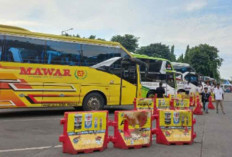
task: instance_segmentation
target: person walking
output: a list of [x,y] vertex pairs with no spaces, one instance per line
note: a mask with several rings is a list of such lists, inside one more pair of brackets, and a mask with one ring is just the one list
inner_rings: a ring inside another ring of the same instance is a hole
[[203,92],[201,94],[202,98],[203,108],[206,114],[207,113],[208,115],[208,106],[210,94],[208,91],[208,89],[209,88],[205,87]]
[[162,85],[162,82],[160,82],[159,85],[160,86],[156,88],[157,98],[164,98],[165,90]]
[[223,89],[221,88],[219,83],[218,82],[216,88],[215,88],[213,93],[214,93],[216,104],[216,113],[218,113],[218,105],[220,104],[221,109],[223,114],[225,114],[223,106],[224,94]]
[[189,80],[186,85],[185,83],[184,90],[185,88],[185,92],[188,96],[189,95],[191,88]]

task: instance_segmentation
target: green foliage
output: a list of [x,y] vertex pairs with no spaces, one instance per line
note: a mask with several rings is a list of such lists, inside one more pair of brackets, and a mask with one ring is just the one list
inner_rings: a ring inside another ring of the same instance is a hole
[[188,59],[190,64],[197,72],[206,76],[209,76],[218,80],[220,77],[219,71],[218,70],[221,65],[223,61],[223,59],[219,57],[218,52],[219,52],[217,48],[213,46],[210,46],[206,44],[201,44],[198,46],[194,47],[190,49],[189,50],[185,57],[185,60]]
[[96,39],[96,35],[91,35],[90,34],[89,39]]
[[127,34],[123,35],[125,36],[117,35],[113,36],[111,39],[111,41],[118,42],[124,46],[128,51],[133,52],[138,48],[138,39],[140,38],[133,36],[135,35]]
[[136,53],[140,54],[144,54],[149,56],[163,58],[173,61],[175,60],[174,50],[174,46],[173,49],[173,55],[171,52],[168,46],[160,43],[153,43],[155,44],[151,44],[147,46],[144,46],[137,50]]
[[190,63],[190,59],[188,54],[189,52],[189,46],[188,44],[185,52],[184,62],[189,63]]
[[182,53],[177,60],[177,62],[185,63],[184,62],[184,55]]
[[173,44],[171,47],[171,61],[176,61],[176,57],[174,51],[175,46]]

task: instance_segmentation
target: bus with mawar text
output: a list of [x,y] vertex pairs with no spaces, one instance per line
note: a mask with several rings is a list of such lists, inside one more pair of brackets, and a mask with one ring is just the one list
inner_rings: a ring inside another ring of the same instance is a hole
[[38,107],[83,107],[84,110],[100,110],[106,105],[130,105],[135,97],[140,97],[140,91],[141,87],[140,82],[139,61],[134,59],[129,52],[118,43],[95,40],[84,39],[78,38],[32,32],[22,28],[12,26],[0,25],[0,108]]

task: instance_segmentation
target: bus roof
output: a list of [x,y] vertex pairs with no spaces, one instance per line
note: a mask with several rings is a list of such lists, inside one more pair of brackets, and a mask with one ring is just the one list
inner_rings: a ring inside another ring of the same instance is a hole
[[173,67],[172,62],[167,59],[154,57],[150,57],[146,55],[144,55],[132,53],[132,56],[139,59],[149,59],[153,60],[166,61],[170,62],[171,66],[173,70],[165,70],[168,72],[172,72],[176,73],[176,72]]
[[172,65],[178,67],[190,67],[190,64],[186,63],[176,62],[172,62]]
[[92,44],[108,46],[117,47],[121,48],[130,56],[132,56],[121,44],[117,42],[105,41],[92,39],[88,39],[75,37],[67,36],[57,35],[41,33],[36,32],[32,32],[23,28],[18,27],[14,26],[2,25],[0,23],[0,33],[4,34],[15,35],[20,35],[30,37],[45,38],[49,40],[49,39],[56,40],[60,40],[70,42],[77,42],[81,43]]
[[155,57],[152,57],[145,55],[138,54],[132,53],[132,56],[136,58],[145,59],[159,60],[166,61],[168,61],[171,62],[167,59]]

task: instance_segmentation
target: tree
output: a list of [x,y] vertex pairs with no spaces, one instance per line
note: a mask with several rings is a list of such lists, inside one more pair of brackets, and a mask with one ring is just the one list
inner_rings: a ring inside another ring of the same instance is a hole
[[184,55],[182,53],[177,60],[177,62],[181,62],[184,63]]
[[91,35],[90,34],[89,39],[96,39],[96,35]]
[[219,57],[218,52],[219,52],[217,48],[216,47],[205,44],[199,44],[201,45],[191,48],[188,52],[186,57],[185,55],[185,59],[187,57],[189,58],[189,62],[190,64],[198,73],[203,74],[206,76],[209,76],[218,80],[220,79],[220,74],[218,70],[221,65],[223,61],[223,59]]
[[164,59],[172,60],[172,58],[173,60],[172,55],[168,46],[160,43],[153,43],[155,44],[151,44],[147,46],[144,46],[140,48],[135,52],[139,54],[143,54],[154,57],[166,58]]
[[189,63],[190,63],[189,57],[188,52],[189,54],[189,45],[187,45],[185,53],[184,62]]
[[172,45],[171,48],[171,59],[169,60],[173,61],[176,61],[176,57],[174,53],[174,45]]
[[138,48],[138,41],[139,37],[135,37],[134,35],[128,34],[123,35],[125,36],[117,35],[113,36],[111,39],[111,41],[118,42],[124,46],[128,51],[133,52]]

